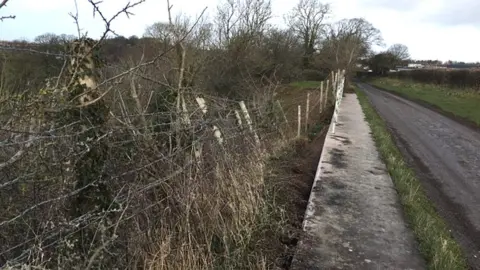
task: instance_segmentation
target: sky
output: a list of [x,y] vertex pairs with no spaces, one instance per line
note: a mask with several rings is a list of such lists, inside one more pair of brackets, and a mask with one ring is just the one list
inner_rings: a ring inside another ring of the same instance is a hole
[[[380,30],[384,39],[385,47],[376,49],[385,49],[392,44],[399,43],[407,45],[413,59],[424,60],[439,60],[444,61],[451,60],[469,62],[475,62],[480,61],[480,0],[327,0],[323,3],[330,3],[332,8],[332,14],[329,20],[334,21],[346,18],[365,18]],[[75,12],[75,0],[9,0],[6,7],[0,9],[0,16],[16,15],[16,19],[0,21],[0,40],[26,39],[31,40],[38,35],[48,32],[59,34],[77,34],[77,27],[68,13]],[[133,35],[141,36],[144,32],[145,27],[155,22],[168,20],[166,0],[146,0],[142,4],[131,10],[135,14],[129,18],[122,14],[111,26],[119,34],[127,37]],[[174,13],[182,13],[194,17],[199,15],[203,9],[207,6],[207,14],[213,16],[220,0],[170,0]],[[93,17],[93,9],[87,0],[77,0],[80,26],[82,31],[87,31],[90,37],[100,37],[104,27],[98,16]],[[271,23],[284,27],[283,14],[287,13],[298,2],[290,0],[272,0],[273,16]],[[129,2],[127,0],[104,0],[99,6],[104,14],[108,17],[114,14]]]

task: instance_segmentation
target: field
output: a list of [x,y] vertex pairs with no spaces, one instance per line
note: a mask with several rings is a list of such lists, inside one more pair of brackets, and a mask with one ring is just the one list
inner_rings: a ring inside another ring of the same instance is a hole
[[480,126],[480,110],[478,110],[478,104],[480,104],[480,91],[472,89],[453,88],[448,86],[442,85],[420,83],[409,80],[404,80],[392,78],[376,78],[369,82],[375,86],[403,95],[411,99],[423,101],[428,103],[442,110],[453,114],[459,117],[464,118]]

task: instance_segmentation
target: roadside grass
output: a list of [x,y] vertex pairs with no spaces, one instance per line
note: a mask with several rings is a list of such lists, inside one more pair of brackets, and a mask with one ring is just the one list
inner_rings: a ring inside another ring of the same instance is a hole
[[474,122],[478,125],[480,125],[480,111],[478,107],[480,103],[480,92],[466,89],[456,89],[438,85],[417,83],[407,80],[402,80],[390,78],[376,78],[369,81],[372,85],[394,92],[402,94],[412,99],[421,100],[431,104],[443,110]]
[[447,270],[468,269],[465,256],[457,242],[453,239],[445,222],[437,213],[433,204],[428,198],[414,172],[408,165],[393,140],[392,136],[389,132],[383,119],[379,116],[370,103],[366,95],[357,88],[356,90],[358,99],[365,114],[365,117],[370,126],[377,147],[386,165],[395,185],[404,209],[404,212],[419,244],[419,248],[427,263],[428,269],[443,270]]

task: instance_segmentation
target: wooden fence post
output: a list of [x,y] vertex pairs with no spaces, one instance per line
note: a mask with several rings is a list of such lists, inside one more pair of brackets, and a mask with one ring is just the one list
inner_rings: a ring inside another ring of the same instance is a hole
[[288,123],[288,120],[284,112],[280,102],[281,101],[277,100],[276,103],[279,109],[283,116],[285,123],[289,124]]
[[305,111],[305,133],[309,132],[308,131],[309,112],[310,102],[310,92],[307,92],[306,108]]
[[[212,125],[213,132],[215,137],[220,145],[224,145],[223,144],[224,141],[223,136],[220,130],[216,125]],[[197,103],[199,106],[204,115],[206,115],[207,111],[207,107],[206,103],[204,99],[200,97],[196,97],[195,100],[196,98]]]
[[328,104],[328,99],[329,85],[329,81],[327,78],[325,92],[325,97],[324,108],[327,108]]
[[297,137],[300,137],[301,133],[301,105],[298,105],[298,117],[297,122],[298,124],[297,129]]
[[320,97],[319,112],[322,113],[323,109],[323,89],[324,83],[322,80],[320,88]]
[[251,132],[253,133],[255,142],[258,145],[256,146],[260,146],[260,141],[258,135],[254,129],[253,130],[253,125],[248,111],[247,109],[244,101],[240,101],[239,104],[242,111],[244,115],[244,117],[246,121],[250,131]]

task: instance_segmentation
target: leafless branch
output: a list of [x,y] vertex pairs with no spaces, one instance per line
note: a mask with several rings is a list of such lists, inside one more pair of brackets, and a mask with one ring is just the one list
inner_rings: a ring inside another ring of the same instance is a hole
[[[10,15],[6,16],[0,16],[0,21],[2,21],[6,19],[14,19],[17,17],[14,15]],[[0,9],[1,9],[6,6],[6,5],[9,0],[2,0],[0,3]]]

